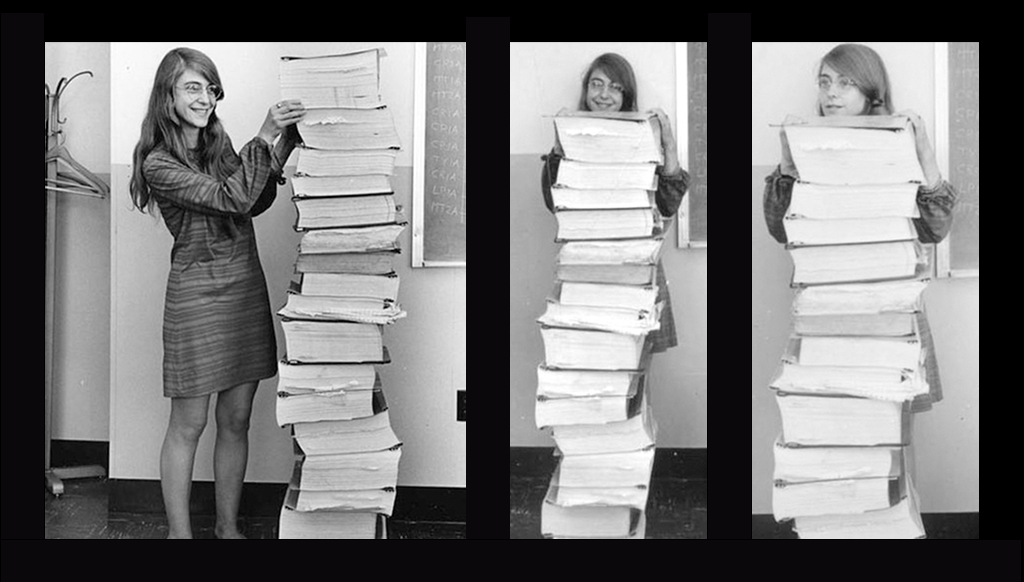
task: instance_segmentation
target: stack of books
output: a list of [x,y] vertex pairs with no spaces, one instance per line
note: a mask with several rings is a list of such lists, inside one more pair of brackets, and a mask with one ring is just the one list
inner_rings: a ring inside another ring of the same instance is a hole
[[656,426],[651,412],[649,377],[650,350],[649,333],[659,329],[661,306],[657,301],[657,264],[665,230],[654,202],[657,165],[663,163],[657,124],[650,115],[633,113],[578,113],[555,117],[555,128],[565,153],[552,192],[558,226],[557,242],[565,243],[559,251],[556,281],[545,312],[539,319],[546,360],[537,369],[536,421],[538,428],[551,427],[559,460],[542,507],[542,535],[551,538],[596,538],[643,539],[645,527],[644,511],[648,497],[654,454]]
[[279,425],[291,427],[296,454],[294,472],[281,510],[279,538],[386,538],[386,520],[394,506],[401,443],[392,430],[377,365],[391,362],[383,340],[383,328],[406,315],[397,301],[399,280],[390,261],[399,252],[398,237],[405,225],[389,184],[398,143],[394,122],[379,96],[379,58],[383,52],[377,49],[342,55],[281,59],[282,98],[303,100],[308,115],[297,127],[302,141],[293,187],[297,217],[295,229],[303,233],[286,304],[279,310],[286,343],[286,357],[280,362],[276,412]]
[[923,177],[916,155],[913,127],[903,117],[840,117],[816,119],[810,123],[787,126],[785,131],[800,178],[794,187],[785,225],[794,266],[793,287],[798,289],[793,305],[794,329],[782,361],[771,383],[782,417],[783,431],[775,443],[773,509],[776,520],[794,520],[794,530],[804,539],[912,539],[925,537],[916,495],[907,466],[913,403],[931,402],[925,365],[928,348],[921,341],[922,294],[929,279],[912,219],[919,216],[915,196]]

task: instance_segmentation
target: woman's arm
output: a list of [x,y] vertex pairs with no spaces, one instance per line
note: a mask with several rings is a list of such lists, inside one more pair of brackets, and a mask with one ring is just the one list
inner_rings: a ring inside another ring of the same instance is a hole
[[784,228],[783,219],[790,204],[793,186],[795,181],[793,177],[784,174],[781,165],[765,179],[766,183],[763,202],[765,218],[769,232],[779,243],[786,243],[788,239]]
[[[239,153],[240,163],[232,174],[221,180],[194,170],[175,158],[164,149],[152,151],[143,163],[143,171],[152,193],[190,210],[213,214],[249,214],[267,186],[272,171],[269,145],[263,140],[254,138],[244,146]],[[230,140],[226,148],[231,149]]]
[[917,203],[922,217],[913,219],[920,241],[926,243],[937,243],[942,241],[948,234],[952,224],[952,214],[958,195],[954,187],[948,181],[940,181],[939,185],[934,190],[929,190],[924,186],[920,187],[917,196]]

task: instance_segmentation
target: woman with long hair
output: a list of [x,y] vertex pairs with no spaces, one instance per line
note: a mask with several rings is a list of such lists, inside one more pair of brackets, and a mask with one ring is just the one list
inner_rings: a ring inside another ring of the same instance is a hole
[[[916,201],[921,216],[912,220],[921,243],[939,243],[946,237],[952,225],[953,210],[958,194],[950,183],[942,179],[932,146],[921,118],[911,110],[896,111],[893,102],[892,90],[886,68],[880,56],[868,46],[857,44],[842,44],[833,48],[821,59],[816,80],[817,94],[817,115],[822,116],[894,115],[907,117],[911,121],[915,135],[916,152],[926,182],[919,186]],[[782,146],[782,162],[766,180],[764,195],[764,211],[769,233],[780,243],[788,242],[783,219],[789,208],[794,182],[799,178],[784,131],[780,131]],[[943,398],[930,328],[923,310],[917,317],[920,337],[927,354],[925,369],[930,393],[916,398],[912,406],[915,412],[929,409]]]
[[192,538],[189,516],[189,497],[196,446],[206,424],[210,394],[216,393],[216,441],[214,457],[217,520],[214,535],[221,539],[243,539],[236,522],[248,451],[248,428],[253,398],[259,381],[276,375],[276,345],[266,283],[257,251],[252,218],[267,210],[275,198],[282,166],[299,140],[295,126],[306,114],[299,101],[281,101],[270,107],[258,134],[236,153],[216,113],[225,94],[217,68],[207,55],[190,48],[170,50],[158,67],[139,141],[135,148],[130,189],[134,206],[145,213],[157,206],[174,240],[165,301],[163,332],[163,393],[172,400],[169,422],[160,457],[162,491],[169,524],[169,538]]

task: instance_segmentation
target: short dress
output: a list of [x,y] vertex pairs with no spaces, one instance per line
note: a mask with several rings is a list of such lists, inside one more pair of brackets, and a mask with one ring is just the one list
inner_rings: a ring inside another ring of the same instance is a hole
[[163,335],[164,351],[164,397],[195,397],[222,391],[244,383],[272,377],[277,373],[276,342],[266,283],[257,250],[252,218],[267,210],[276,197],[277,182],[274,175],[270,148],[262,139],[254,138],[237,155],[228,140],[223,155],[230,171],[223,181],[194,170],[160,146],[151,152],[143,164],[144,175],[174,241],[165,300]]

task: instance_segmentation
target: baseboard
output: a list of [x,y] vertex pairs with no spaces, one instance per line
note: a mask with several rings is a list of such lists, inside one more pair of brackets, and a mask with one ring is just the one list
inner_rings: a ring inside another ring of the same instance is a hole
[[[410,521],[455,522],[466,523],[466,488],[457,488],[398,486],[392,519]],[[164,508],[160,480],[149,480],[110,479],[108,513],[164,513]],[[287,485],[278,483],[245,483],[239,511],[239,516],[262,517],[279,516]],[[190,498],[190,514],[195,515],[215,515],[214,483],[207,481],[193,482]]]
[[[703,479],[707,479],[707,449],[656,448],[652,478]],[[556,467],[557,459],[554,455],[554,447],[510,447],[510,476],[523,477],[549,477]]]

